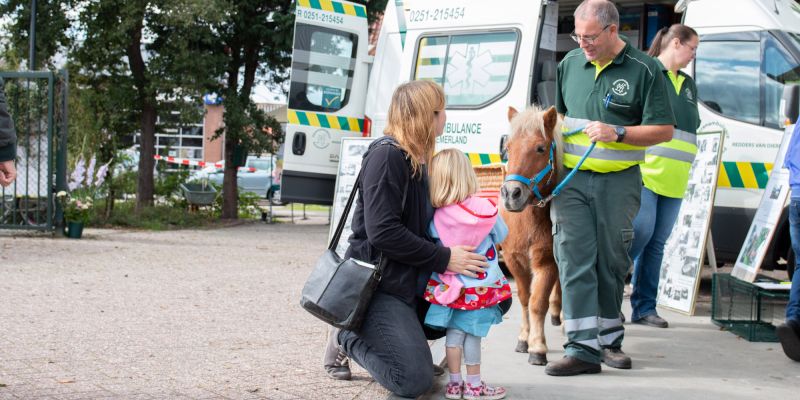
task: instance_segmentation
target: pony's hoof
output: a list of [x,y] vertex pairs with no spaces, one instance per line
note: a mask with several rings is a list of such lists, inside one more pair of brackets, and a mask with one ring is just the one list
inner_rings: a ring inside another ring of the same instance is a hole
[[546,354],[544,354],[530,353],[529,356],[528,363],[532,365],[538,365],[543,366],[547,364],[547,359]]
[[528,351],[528,343],[525,341],[518,341],[517,346],[516,344],[515,352],[523,353],[527,353]]
[[551,315],[551,324],[554,326],[560,326],[562,323],[560,316],[555,315]]

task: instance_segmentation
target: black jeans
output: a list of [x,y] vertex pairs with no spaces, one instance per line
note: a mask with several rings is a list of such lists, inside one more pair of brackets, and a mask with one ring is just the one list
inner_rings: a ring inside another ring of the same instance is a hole
[[395,297],[381,292],[375,292],[361,328],[358,332],[344,331],[339,332],[339,343],[350,357],[369,372],[372,377],[385,388],[398,396],[415,398],[427,392],[431,387],[433,382],[432,355],[414,306],[410,305]]

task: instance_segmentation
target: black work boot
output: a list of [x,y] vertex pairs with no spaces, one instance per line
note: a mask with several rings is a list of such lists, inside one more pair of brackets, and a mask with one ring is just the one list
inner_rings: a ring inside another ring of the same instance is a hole
[[786,356],[795,361],[800,362],[800,321],[794,320],[786,320],[786,322],[777,327],[776,332],[784,352]]
[[564,356],[561,360],[549,362],[546,366],[545,373],[552,376],[572,376],[582,374],[592,374],[601,372],[601,368],[600,364],[590,363],[571,356]]
[[323,364],[327,373],[331,378],[339,380],[351,380],[351,371],[349,365],[349,360],[347,354],[343,351],[338,343],[338,335],[341,329],[335,328],[330,328],[326,348],[324,353]]
[[633,323],[638,324],[645,325],[653,327],[662,328],[667,328],[669,323],[657,314],[649,314],[637,320],[633,321]]
[[617,348],[603,348],[603,354],[602,361],[607,365],[614,368],[621,369],[630,369],[632,366],[632,362],[630,357],[624,353],[621,349]]

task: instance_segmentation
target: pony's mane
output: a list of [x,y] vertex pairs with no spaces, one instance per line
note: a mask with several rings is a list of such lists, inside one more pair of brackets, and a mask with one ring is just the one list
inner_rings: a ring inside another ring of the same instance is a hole
[[532,135],[536,132],[540,132],[542,138],[548,141],[554,140],[556,144],[555,165],[561,177],[563,152],[562,123],[560,115],[552,132],[545,132],[544,126],[543,115],[546,111],[535,105],[532,105],[525,110],[517,114],[511,121],[511,134],[508,140],[512,140],[518,136],[523,136]]

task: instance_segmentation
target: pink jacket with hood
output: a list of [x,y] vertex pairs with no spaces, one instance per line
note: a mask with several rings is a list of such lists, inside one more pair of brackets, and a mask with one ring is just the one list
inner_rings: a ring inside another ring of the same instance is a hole
[[444,246],[449,247],[460,245],[476,246],[475,252],[486,256],[490,266],[477,279],[448,271],[442,274],[434,273],[434,279],[438,279],[446,285],[447,290],[441,290],[438,286],[434,293],[436,300],[442,304],[448,304],[458,299],[462,288],[469,287],[490,287],[502,277],[502,272],[499,267],[497,252],[495,245],[501,242],[506,236],[508,232],[506,225],[498,214],[498,209],[495,203],[488,199],[476,196],[471,196],[462,202],[441,207],[435,211],[430,230],[431,236],[440,240]]

